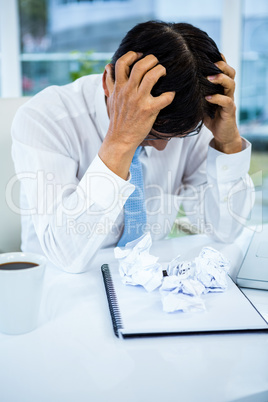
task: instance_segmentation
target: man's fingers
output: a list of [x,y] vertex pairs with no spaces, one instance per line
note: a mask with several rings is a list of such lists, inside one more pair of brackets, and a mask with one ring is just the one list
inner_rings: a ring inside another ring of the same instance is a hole
[[233,100],[234,98],[235,86],[235,82],[234,80],[236,72],[232,67],[227,64],[225,56],[221,53],[222,59],[224,59],[215,63],[215,64],[222,72],[222,73],[212,76],[208,76],[207,78],[212,82],[216,84],[220,84],[223,86],[224,90],[224,94],[228,96]]
[[222,107],[225,112],[230,113],[235,112],[236,108],[234,103],[232,99],[230,97],[223,95],[219,94],[215,94],[215,95],[206,96],[206,100],[211,103],[216,104]]
[[226,60],[225,55],[224,57],[223,53],[220,53],[222,58],[225,63],[227,63]]
[[221,84],[225,90],[225,95],[227,95],[233,98],[235,89],[235,81],[231,78],[228,76],[224,74],[218,74],[214,76],[207,76],[208,80],[216,84]]
[[136,88],[140,86],[140,85],[143,81],[144,77],[150,74],[151,69],[153,69],[157,66],[158,62],[158,60],[155,56],[151,54],[152,55],[148,55],[134,64],[131,72],[129,84],[130,84],[132,88]]
[[142,56],[142,54],[131,51],[128,52],[118,59],[115,65],[115,77],[116,81],[118,84],[122,84],[126,82],[129,78],[130,66]]
[[225,74],[234,80],[236,73],[235,69],[230,66],[225,62],[227,61],[219,61],[215,63],[218,68]]
[[144,93],[144,95],[147,95],[151,93],[153,87],[157,82],[161,76],[165,76],[166,74],[166,68],[159,64],[155,66],[155,67],[148,71],[146,73],[143,77],[139,88],[140,93]]
[[160,96],[152,98],[154,99],[154,104],[155,108],[159,111],[163,109],[169,105],[170,104],[171,104],[175,96],[175,91],[171,92],[166,92],[161,94]]

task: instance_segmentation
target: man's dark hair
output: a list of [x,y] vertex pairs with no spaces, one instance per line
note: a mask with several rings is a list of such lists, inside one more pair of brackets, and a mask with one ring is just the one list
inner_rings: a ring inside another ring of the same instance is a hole
[[159,113],[153,128],[160,132],[174,134],[190,132],[207,115],[213,118],[218,107],[206,101],[205,96],[212,95],[218,93],[223,94],[223,86],[208,81],[207,76],[217,74],[222,71],[214,63],[223,59],[214,41],[202,30],[187,23],[167,23],[159,21],[149,21],[135,26],[127,33],[113,57],[111,62],[113,66],[120,57],[129,51],[142,52],[144,57],[152,53],[166,69],[166,75],[160,78],[152,90],[152,95],[157,96],[164,92],[171,91],[177,92],[173,102]]

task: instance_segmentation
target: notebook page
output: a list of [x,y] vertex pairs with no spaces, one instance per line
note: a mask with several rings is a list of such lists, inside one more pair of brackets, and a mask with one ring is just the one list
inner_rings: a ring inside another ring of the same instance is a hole
[[229,277],[228,278],[228,287],[226,291],[222,293],[210,293],[202,296],[206,306],[206,311],[190,313],[179,312],[167,313],[163,311],[162,306],[161,298],[158,290],[150,293],[146,292],[143,287],[139,286],[124,285],[118,271],[118,264],[110,264],[109,266],[114,288],[116,295],[123,325],[122,334],[141,334],[179,332],[177,333],[190,332],[217,331],[235,330],[268,329],[268,324]]

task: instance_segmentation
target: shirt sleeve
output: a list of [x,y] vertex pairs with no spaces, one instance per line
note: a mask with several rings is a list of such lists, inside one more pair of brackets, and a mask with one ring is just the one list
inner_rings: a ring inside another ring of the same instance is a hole
[[251,179],[248,173],[250,165],[251,151],[251,144],[246,140],[242,138],[242,151],[234,154],[225,154],[218,151],[214,148],[214,140],[211,141],[208,151],[207,164],[207,181],[208,185],[205,200],[205,210],[206,224],[210,226],[212,235],[217,239],[226,242],[232,242],[246,225],[247,219],[254,204],[255,198],[255,190]]
[[[19,113],[13,122],[12,131],[13,140],[12,153],[16,171],[19,178],[23,193],[27,198],[27,209],[20,214],[30,214],[43,252],[52,263],[68,272],[75,273],[82,272],[89,261],[94,256],[114,224],[128,197],[133,192],[135,187],[112,172],[108,168],[97,155],[89,166],[81,180],[77,179],[78,161],[69,156],[61,142],[57,144],[55,139],[55,146],[50,148],[47,143],[31,140],[31,135],[38,130],[38,135],[42,139],[46,138],[47,124],[40,125],[38,119],[26,117],[24,113]],[[61,134],[57,132],[58,138]],[[23,130],[24,135],[20,135]]]
[[202,161],[200,155],[195,158],[193,149],[191,157],[200,161],[199,165],[185,179],[186,184],[183,192],[179,195],[182,197],[184,209],[188,218],[195,229],[216,239],[225,242],[232,242],[239,234],[246,224],[247,219],[254,204],[255,196],[254,186],[248,174],[250,164],[251,150],[251,144],[242,138],[242,151],[234,154],[225,154],[215,149],[213,138],[209,143],[206,158]]

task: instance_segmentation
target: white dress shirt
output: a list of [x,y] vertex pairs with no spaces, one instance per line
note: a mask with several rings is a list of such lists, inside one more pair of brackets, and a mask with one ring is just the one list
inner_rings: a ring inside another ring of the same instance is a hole
[[[123,231],[123,208],[126,200],[134,190],[134,186],[111,172],[98,156],[99,149],[107,132],[109,122],[101,80],[101,75],[90,75],[62,87],[52,86],[42,91],[20,108],[15,117],[12,128],[13,147],[12,153],[15,166],[21,185],[22,251],[43,253],[54,264],[69,272],[81,272],[90,267],[88,263],[100,248],[115,246]],[[151,232],[153,239],[160,239],[167,235],[170,231],[179,209],[182,205],[190,220],[202,231],[223,241],[232,241],[242,228],[252,205],[252,183],[247,174],[250,162],[251,145],[243,139],[243,150],[239,153],[228,155],[219,152],[213,148],[212,134],[204,126],[198,136],[181,139],[171,139],[164,151],[158,151],[152,147],[144,147],[140,156],[143,168],[147,215],[147,229]]]

